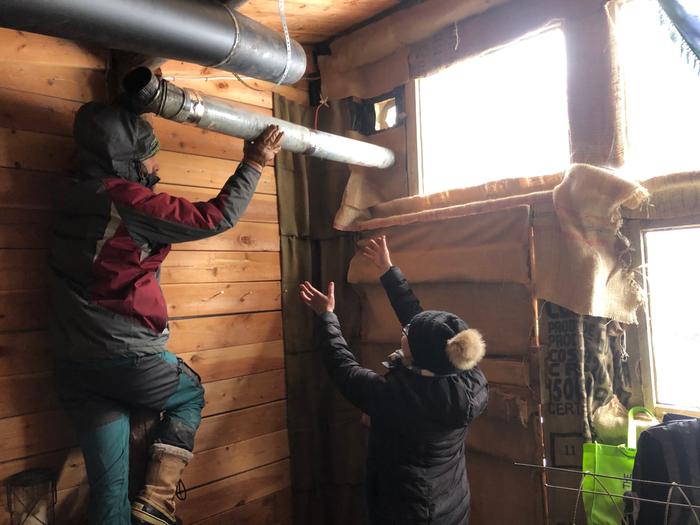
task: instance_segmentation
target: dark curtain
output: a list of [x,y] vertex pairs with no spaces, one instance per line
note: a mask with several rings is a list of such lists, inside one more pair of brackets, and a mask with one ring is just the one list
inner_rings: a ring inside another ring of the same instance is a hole
[[[366,447],[366,429],[361,425],[361,413],[340,397],[328,378],[315,342],[313,317],[298,298],[298,283],[306,278],[324,289],[331,279],[336,283],[336,308],[345,334],[351,345],[359,334],[359,299],[347,282],[347,268],[355,249],[355,235],[336,231],[332,228],[333,218],[340,205],[343,192],[349,176],[349,168],[345,165],[283,152],[278,155],[276,168],[281,238],[283,314],[288,402],[288,422],[291,462],[294,523],[306,525],[360,525],[367,522],[363,488]],[[319,129],[341,135],[349,127],[349,112],[347,103],[339,102],[320,109],[318,117]],[[314,108],[306,108],[275,95],[275,117],[312,127]]]

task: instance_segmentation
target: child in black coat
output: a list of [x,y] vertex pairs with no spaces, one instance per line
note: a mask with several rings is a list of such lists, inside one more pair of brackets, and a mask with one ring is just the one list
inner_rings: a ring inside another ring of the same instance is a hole
[[373,525],[416,525],[421,524],[468,525],[470,513],[470,495],[465,462],[465,439],[468,425],[486,409],[488,398],[487,380],[476,364],[484,357],[485,348],[481,334],[452,313],[438,311],[424,311],[400,270],[392,265],[385,237],[370,240],[362,251],[383,273],[381,281],[403,329],[400,351],[391,356],[388,373],[383,376],[359,365],[342,335],[338,319],[335,314],[334,283],[329,283],[327,296],[306,282],[299,286],[302,299],[318,315],[324,352],[324,362],[333,381],[347,399],[371,417],[371,423],[367,464],[367,492],[370,520]]

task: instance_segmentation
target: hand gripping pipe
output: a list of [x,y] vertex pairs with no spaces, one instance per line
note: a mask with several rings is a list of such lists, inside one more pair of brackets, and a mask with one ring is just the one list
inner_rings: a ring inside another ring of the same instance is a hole
[[206,95],[193,90],[179,87],[163,79],[156,77],[148,68],[142,67],[132,71],[125,76],[123,83],[126,101],[131,108],[141,113],[154,113],[164,118],[178,122],[193,124],[201,128],[249,140],[256,138],[268,125],[278,125],[284,133],[282,148],[293,152],[345,163],[377,168],[388,168],[394,164],[394,153],[389,149],[341,136],[318,131],[241,108],[226,100]]
[[303,77],[306,66],[306,56],[301,45],[291,39],[291,53],[287,74],[287,48],[284,36],[237,12],[231,7],[244,2],[225,2],[215,0],[0,0],[0,26],[97,44],[107,48],[133,52],[144,55],[179,60],[221,69],[272,82],[295,83]]

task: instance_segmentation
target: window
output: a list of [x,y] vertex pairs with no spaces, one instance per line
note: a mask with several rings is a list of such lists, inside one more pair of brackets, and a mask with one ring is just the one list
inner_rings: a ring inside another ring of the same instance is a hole
[[397,105],[396,100],[394,97],[374,103],[375,114],[376,118],[375,125],[375,131],[380,131],[394,127],[397,123]]
[[545,31],[484,55],[464,61],[418,81],[417,90],[420,152],[423,194],[476,185],[499,179],[546,175],[562,171],[568,166],[570,157],[568,122],[566,52],[563,32],[558,28]]
[[679,44],[670,38],[670,25],[661,23],[658,3],[650,0],[634,0],[621,4],[616,14],[615,32],[618,50],[618,58],[625,88],[625,116],[628,140],[625,163],[625,171],[630,177],[641,180],[653,176],[700,168],[700,151],[697,145],[697,124],[700,120],[700,78],[682,55]]
[[365,135],[370,135],[396,127],[402,124],[406,119],[404,100],[404,86],[399,86],[390,92],[374,97],[366,99],[351,98],[349,102],[351,129]]
[[653,386],[653,405],[668,409],[696,412],[700,412],[700,393],[697,376],[700,365],[700,282],[697,275],[697,269],[700,265],[700,226],[685,228],[661,229],[643,231],[643,236],[646,273],[645,277],[649,303],[647,323],[647,331],[651,359],[650,382]]

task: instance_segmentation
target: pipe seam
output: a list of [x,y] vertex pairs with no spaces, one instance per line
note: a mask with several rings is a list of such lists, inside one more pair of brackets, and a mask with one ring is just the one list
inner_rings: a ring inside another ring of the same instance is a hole
[[228,4],[224,3],[223,6],[233,20],[235,29],[235,40],[231,47],[229,53],[225,56],[223,60],[215,64],[208,66],[217,69],[224,65],[228,64],[234,55],[240,41],[240,26],[235,13],[234,10],[229,7]]

